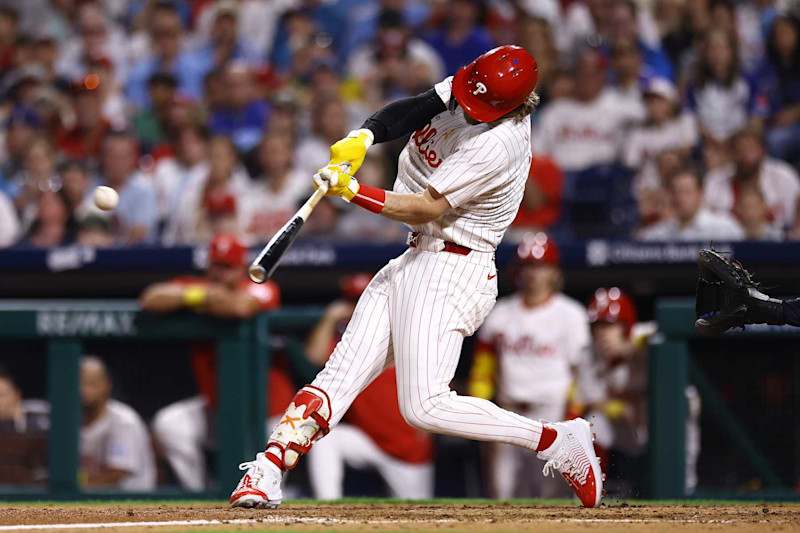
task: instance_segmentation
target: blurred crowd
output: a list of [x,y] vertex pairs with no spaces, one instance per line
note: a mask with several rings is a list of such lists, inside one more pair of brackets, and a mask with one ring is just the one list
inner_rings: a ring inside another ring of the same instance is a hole
[[[205,243],[219,230],[235,234],[251,245],[268,240],[310,192],[312,174],[327,162],[329,146],[387,102],[423,91],[496,45],[513,43],[526,47],[538,61],[541,105],[533,117],[533,159],[528,186],[511,238],[533,229],[545,229],[560,237],[613,237],[652,240],[779,240],[800,238],[800,177],[800,4],[792,0],[29,0],[0,0],[0,246],[48,247],[74,243],[97,247],[161,243],[166,246]],[[325,201],[303,231],[308,235],[345,236],[365,242],[403,239],[402,227],[336,201]],[[390,189],[403,140],[374,147],[357,178],[366,183]],[[121,196],[114,212],[99,211],[90,199],[95,184],[113,186]]]

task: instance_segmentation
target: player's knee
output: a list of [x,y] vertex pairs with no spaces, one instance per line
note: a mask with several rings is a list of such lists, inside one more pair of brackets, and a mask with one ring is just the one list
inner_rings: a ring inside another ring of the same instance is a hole
[[421,406],[416,406],[410,401],[399,402],[400,414],[408,425],[414,428],[424,430],[428,430],[427,421],[428,416],[421,408]]

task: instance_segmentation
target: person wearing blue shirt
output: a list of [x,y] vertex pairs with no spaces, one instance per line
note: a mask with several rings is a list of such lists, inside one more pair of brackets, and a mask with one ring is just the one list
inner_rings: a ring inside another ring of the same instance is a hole
[[119,195],[119,203],[113,213],[115,236],[119,244],[130,246],[143,243],[151,243],[155,240],[158,217],[158,209],[156,193],[152,182],[136,169],[137,153],[137,141],[132,135],[122,132],[112,132],[107,135],[104,141],[102,157],[102,174],[105,184],[115,189]]
[[253,98],[252,75],[247,66],[240,63],[232,63],[226,67],[224,75],[226,94],[226,101],[223,109],[216,111],[211,115],[209,126],[213,134],[229,136],[239,152],[246,153],[257,145],[266,128],[266,124],[269,116],[270,109],[267,103]]
[[447,75],[452,75],[461,67],[471,62],[474,58],[497,46],[492,37],[486,29],[479,26],[485,7],[480,0],[450,0],[446,7],[447,19],[444,28],[430,35],[426,40],[439,54],[444,62]]
[[757,100],[764,107],[768,128],[766,134],[766,143],[771,156],[797,163],[800,159],[798,155],[800,151],[800,20],[790,16],[782,16],[776,20],[769,35],[766,54],[756,73]]
[[[378,32],[380,14],[385,10],[398,9],[402,14],[405,25],[413,30],[420,28],[429,18],[431,9],[428,3],[417,0],[382,0],[378,3],[370,0],[340,0],[339,4],[346,12],[351,14],[348,24],[349,28],[344,40],[343,47],[339,54],[346,59],[360,46],[372,40]],[[400,7],[394,6],[400,3]]]
[[198,49],[196,54],[207,73],[215,68],[221,67],[230,61],[239,61],[244,62],[251,66],[257,66],[264,63],[265,58],[261,57],[258,51],[239,35],[238,16],[235,4],[221,1],[216,9],[210,37],[208,43]]
[[154,73],[164,73],[173,75],[177,80],[180,91],[192,99],[200,99],[203,91],[203,80],[208,68],[199,56],[183,48],[183,26],[178,14],[170,4],[158,4],[153,14],[152,35],[155,53],[152,57],[144,59],[133,67],[125,92],[127,99],[140,108],[146,108],[149,102],[148,83]]

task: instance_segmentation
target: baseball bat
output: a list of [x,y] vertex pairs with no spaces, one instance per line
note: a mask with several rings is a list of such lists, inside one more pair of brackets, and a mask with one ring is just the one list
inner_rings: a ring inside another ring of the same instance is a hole
[[328,184],[320,185],[304,204],[293,216],[271,239],[248,268],[248,273],[251,280],[256,283],[262,283],[271,277],[285,253],[291,246],[303,225],[319,202],[327,194]]

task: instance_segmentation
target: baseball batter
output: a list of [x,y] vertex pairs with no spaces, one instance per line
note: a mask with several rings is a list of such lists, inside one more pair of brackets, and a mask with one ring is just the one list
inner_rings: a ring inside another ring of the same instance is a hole
[[[281,502],[281,475],[337,424],[357,395],[391,364],[395,364],[400,414],[412,427],[477,440],[508,443],[528,449],[546,461],[543,473],[560,472],[587,507],[601,502],[602,472],[593,450],[590,424],[582,419],[545,425],[503,409],[488,400],[458,395],[449,388],[460,356],[463,339],[476,331],[495,303],[497,286],[494,251],[519,208],[530,163],[530,117],[539,99],[534,90],[538,77],[536,61],[520,46],[502,46],[483,55],[425,93],[388,105],[331,148],[331,163],[314,177],[317,183],[330,185],[327,193],[410,226],[409,249],[378,272],[358,302],[354,315],[336,349],[313,383],[302,388],[271,435],[266,450],[239,467],[247,471],[230,497],[231,506],[276,508]],[[372,143],[395,139],[414,131],[399,160],[399,169],[393,192],[367,186],[353,178]]]

